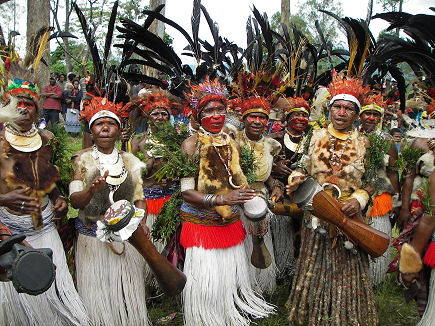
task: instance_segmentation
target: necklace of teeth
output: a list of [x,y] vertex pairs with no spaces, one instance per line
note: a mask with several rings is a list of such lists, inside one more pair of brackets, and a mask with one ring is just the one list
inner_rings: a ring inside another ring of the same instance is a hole
[[335,150],[336,142],[336,138],[329,133],[329,151],[331,155],[329,159],[330,163],[333,168],[340,168],[341,166],[342,160],[342,156],[346,150],[351,141],[350,133],[349,131],[349,135],[344,144],[342,149],[340,153],[337,153]]

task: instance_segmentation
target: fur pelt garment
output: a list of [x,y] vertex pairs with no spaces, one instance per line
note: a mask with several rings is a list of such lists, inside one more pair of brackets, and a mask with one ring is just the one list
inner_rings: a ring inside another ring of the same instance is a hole
[[[141,174],[146,165],[130,153],[125,152],[121,154],[125,167],[128,172],[128,175],[125,181],[121,184],[119,188],[114,194],[114,201],[126,199],[133,203],[138,200],[144,199]],[[94,194],[90,202],[84,209],[79,211],[79,218],[87,225],[89,221],[93,222],[97,221],[111,205],[109,199],[109,189],[107,185]],[[86,187],[91,184],[94,178],[101,175],[97,167],[91,151],[84,152],[80,157],[78,164],[84,185]]]
[[[198,133],[198,138],[201,146],[200,153],[200,159],[199,174],[197,184],[197,190],[202,193],[207,194],[218,194],[216,195],[226,194],[233,190],[229,182],[229,178],[227,172],[216,151],[218,150],[225,163],[228,161],[227,144],[229,147],[231,157],[229,166],[232,176],[234,185],[241,186],[247,185],[246,177],[244,175],[240,167],[239,160],[239,153],[234,140],[225,133],[227,140],[221,143],[215,142],[216,149],[213,147],[211,138],[201,133]],[[225,219],[229,218],[231,215],[231,206],[216,206],[215,209],[217,213]]]

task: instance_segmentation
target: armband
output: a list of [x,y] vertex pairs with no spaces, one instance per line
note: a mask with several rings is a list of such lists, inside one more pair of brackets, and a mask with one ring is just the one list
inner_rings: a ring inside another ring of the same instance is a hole
[[360,206],[360,209],[363,210],[366,206],[370,198],[368,192],[364,190],[360,189],[358,189],[350,196],[355,199],[359,202]]
[[69,187],[69,193],[70,195],[76,192],[79,192],[84,190],[85,188],[84,182],[81,180],[74,180],[70,182]]
[[193,177],[189,177],[187,178],[181,178],[180,182],[180,186],[181,192],[183,192],[189,190],[194,190],[195,188],[195,178]]

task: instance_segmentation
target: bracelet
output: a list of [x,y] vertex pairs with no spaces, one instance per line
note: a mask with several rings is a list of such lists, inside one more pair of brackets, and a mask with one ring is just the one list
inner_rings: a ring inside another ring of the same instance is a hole
[[64,196],[60,195],[56,198],[56,200],[59,199],[59,198],[64,200],[67,201],[67,200]]
[[5,230],[9,232],[9,235],[12,235],[12,231],[6,226],[2,225],[4,226],[0,226],[0,230]]
[[218,195],[210,194],[206,194],[203,199],[203,203],[205,207],[210,208],[214,206],[216,206],[217,202]]

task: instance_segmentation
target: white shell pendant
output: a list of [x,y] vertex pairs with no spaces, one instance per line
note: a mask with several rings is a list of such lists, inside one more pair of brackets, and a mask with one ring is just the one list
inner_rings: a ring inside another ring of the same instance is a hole
[[228,178],[228,179],[230,186],[234,188],[235,189],[239,189],[243,187],[243,185],[237,186],[233,183],[232,177],[231,174]]

